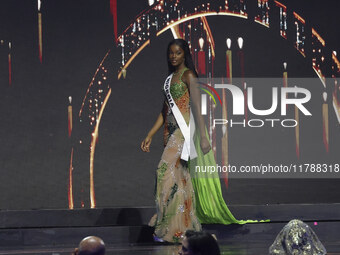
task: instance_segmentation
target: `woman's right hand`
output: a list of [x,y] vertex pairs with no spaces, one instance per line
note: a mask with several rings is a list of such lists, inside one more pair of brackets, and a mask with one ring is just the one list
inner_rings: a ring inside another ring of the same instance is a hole
[[208,153],[211,149],[211,147],[209,141],[205,135],[201,137],[201,139],[200,143],[201,149],[204,155]]
[[146,152],[150,152],[150,146],[152,141],[152,137],[147,136],[143,141],[142,140],[141,147],[142,151]]

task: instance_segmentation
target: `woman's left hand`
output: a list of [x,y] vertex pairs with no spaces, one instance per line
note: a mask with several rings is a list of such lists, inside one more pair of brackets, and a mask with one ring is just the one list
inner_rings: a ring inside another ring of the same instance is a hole
[[201,149],[204,154],[207,154],[211,149],[210,143],[209,142],[206,136],[202,136],[201,139],[200,143]]

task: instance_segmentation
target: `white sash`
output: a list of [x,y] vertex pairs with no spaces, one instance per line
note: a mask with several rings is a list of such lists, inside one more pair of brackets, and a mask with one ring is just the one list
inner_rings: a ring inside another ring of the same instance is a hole
[[175,102],[170,92],[170,86],[173,73],[166,78],[164,85],[164,90],[170,107],[178,125],[182,133],[185,140],[184,142],[183,149],[181,155],[181,159],[188,161],[190,157],[190,159],[196,158],[197,154],[193,140],[194,133],[195,129],[195,124],[192,112],[190,111],[190,117],[189,126],[187,125],[185,120]]

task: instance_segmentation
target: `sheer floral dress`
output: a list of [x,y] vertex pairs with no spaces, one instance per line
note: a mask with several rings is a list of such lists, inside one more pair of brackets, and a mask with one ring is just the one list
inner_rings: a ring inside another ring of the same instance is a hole
[[[164,124],[164,140],[165,148],[158,166],[157,172],[156,191],[156,205],[157,213],[151,220],[149,224],[155,226],[155,235],[162,240],[170,242],[181,242],[183,235],[186,230],[190,229],[198,231],[201,230],[201,225],[195,213],[195,196],[188,167],[188,162],[181,160],[181,155],[184,142],[184,138],[172,112],[166,100],[163,108]],[[170,92],[175,102],[187,123],[189,123],[190,115],[189,93],[187,85],[181,80],[182,74],[188,69],[184,69],[180,74],[179,82],[173,82],[170,87]]]

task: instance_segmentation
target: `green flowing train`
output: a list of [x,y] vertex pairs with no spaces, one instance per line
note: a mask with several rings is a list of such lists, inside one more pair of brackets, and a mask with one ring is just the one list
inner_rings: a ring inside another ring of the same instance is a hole
[[230,211],[227,206],[222,195],[220,179],[218,172],[195,172],[195,166],[216,166],[215,158],[212,150],[204,155],[200,147],[200,140],[199,135],[195,132],[194,139],[197,154],[197,158],[190,160],[189,165],[190,172],[194,191],[195,191],[196,211],[197,216],[201,223],[206,224],[240,224],[264,222],[268,222],[271,220],[237,220]]

